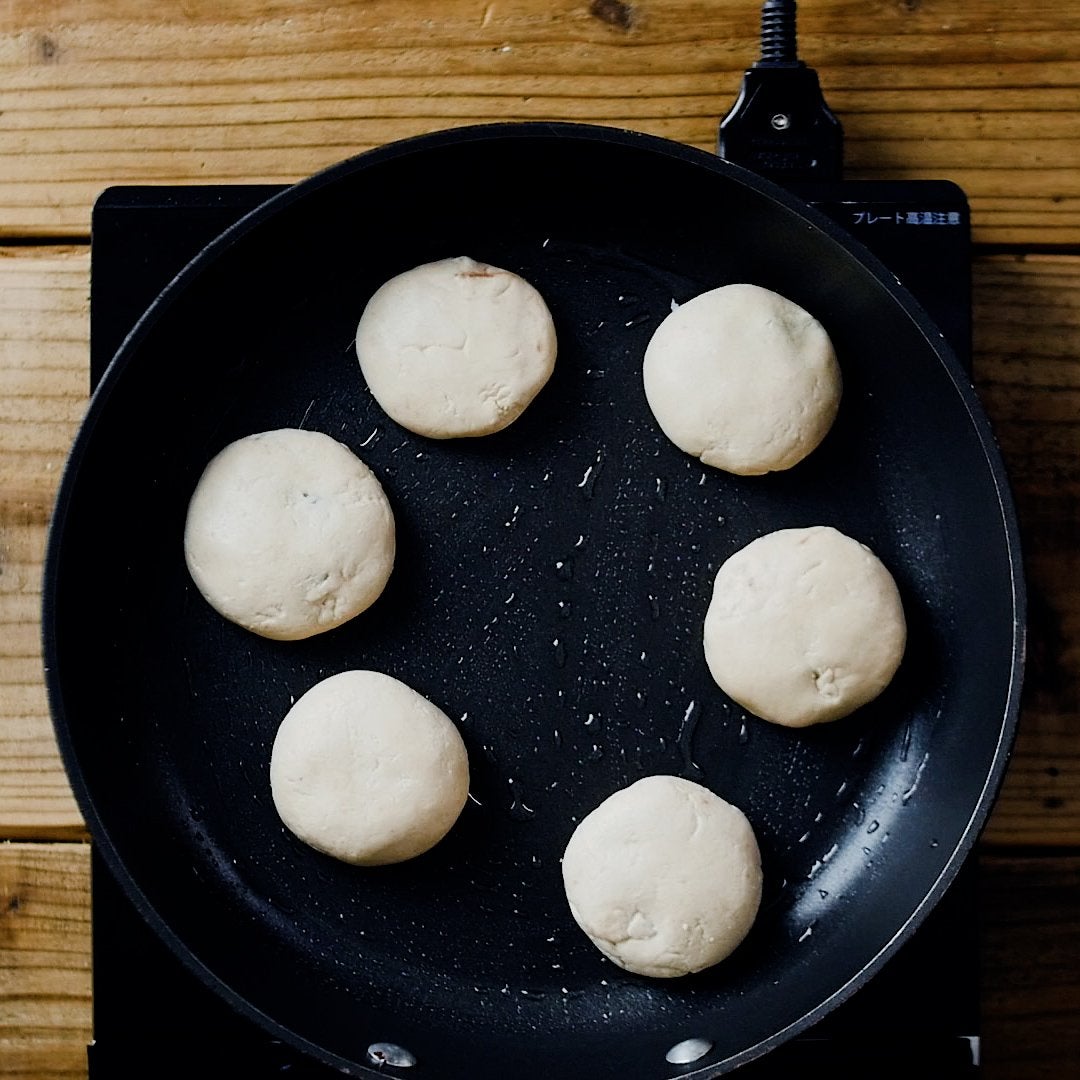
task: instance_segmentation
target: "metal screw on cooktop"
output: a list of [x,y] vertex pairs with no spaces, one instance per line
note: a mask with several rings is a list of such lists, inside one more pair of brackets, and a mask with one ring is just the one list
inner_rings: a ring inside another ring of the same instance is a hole
[[417,1059],[413,1054],[404,1048],[395,1044],[387,1042],[372,1043],[366,1050],[367,1060],[378,1067],[389,1066],[403,1068],[417,1065]]
[[674,1064],[690,1064],[702,1058],[712,1050],[713,1046],[712,1042],[703,1038],[689,1038],[674,1045],[667,1052],[665,1057],[668,1062]]
[[778,131],[785,131],[789,129],[791,125],[791,119],[789,115],[782,113],[778,113],[771,116],[770,123],[773,128]]

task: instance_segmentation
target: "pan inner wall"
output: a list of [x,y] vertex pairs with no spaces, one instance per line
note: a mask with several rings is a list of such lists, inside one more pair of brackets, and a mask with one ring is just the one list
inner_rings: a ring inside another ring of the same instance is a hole
[[[950,374],[906,315],[844,249],[777,204],[721,174],[617,147],[552,143],[456,149],[344,174],[244,235],[163,308],[110,377],[70,510],[58,638],[74,749],[106,833],[148,901],[201,962],[271,1019],[332,1052],[358,1060],[378,1024],[404,1026],[403,1043],[429,1036],[619,1034],[633,1060],[633,1034],[700,1023],[724,1054],[740,1052],[807,1013],[869,963],[918,906],[962,836],[994,753],[1011,660],[1012,620],[1001,515],[983,447]],[[330,634],[299,643],[268,643],[218,619],[198,596],[182,565],[185,501],[208,458],[229,440],[257,430],[298,425],[328,432],[356,450],[383,481],[399,523],[399,560],[387,592],[368,613]],[[831,523],[870,545],[897,576],[910,620],[911,644],[897,679],[881,698],[846,721],[808,732],[786,732],[744,714],[710,682],[699,635],[714,573],[724,558],[764,531]],[[670,771],[704,783],[746,810],[762,842],[767,880],[762,914],[746,945],[713,972],[668,984],[621,974],[581,937],[564,906],[557,859],[576,821],[613,790],[645,774]],[[348,868],[307,849],[284,831],[269,800],[268,758],[275,728],[293,700],[320,678],[350,667],[374,667],[406,680],[456,719],[471,755],[473,797],[450,838],[414,863],[375,870]],[[673,306],[712,286],[746,279],[781,291],[814,312],[835,337],[846,383],[840,418],[820,450],[785,475],[737,479],[702,466],[667,443],[650,417],[640,386],[640,359],[651,332]],[[432,442],[390,423],[366,393],[351,345],[363,302],[384,279],[423,260],[465,254],[521,272],[548,299],[560,337],[556,375],[523,417],[507,431],[482,440]]]

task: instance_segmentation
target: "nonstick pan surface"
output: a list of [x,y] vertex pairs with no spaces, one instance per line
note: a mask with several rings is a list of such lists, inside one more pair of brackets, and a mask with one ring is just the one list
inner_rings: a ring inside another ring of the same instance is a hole
[[[361,1074],[370,1043],[395,1042],[416,1056],[416,1077],[717,1076],[806,1027],[874,973],[940,897],[973,842],[999,784],[1015,725],[1022,655],[1023,598],[1015,524],[998,454],[969,384],[939,334],[873,258],[790,195],[704,153],[645,136],[569,124],[472,128],[393,145],[344,163],[270,200],[203,252],[160,297],[119,351],[93,399],[62,482],[46,561],[45,644],[53,714],[73,785],[98,847],[149,923],[210,986],[273,1033],[333,1064]],[[350,445],[381,478],[398,520],[399,557],[389,587],[373,608],[342,628],[303,642],[267,642],[219,618],[199,596],[184,569],[182,535],[187,501],[206,462],[231,439],[284,425],[321,430]],[[796,732],[773,727],[735,707],[708,677],[699,637],[714,574],[725,557],[768,530],[829,523],[872,547],[896,576],[909,618],[909,649],[895,681],[877,701],[834,725]],[[572,923],[562,891],[558,858],[576,822],[615,789],[651,773],[674,773],[705,784],[746,811],[763,849],[766,895],[754,930],[733,957],[697,977],[651,982],[608,964]],[[428,696],[457,721],[470,753],[473,795],[452,834],[426,856],[392,868],[350,868],[307,848],[283,829],[270,800],[267,763],[276,727],[294,700],[322,677],[357,666],[388,671]],[[819,449],[788,473],[740,479],[702,466],[667,442],[651,418],[640,384],[642,350],[673,303],[736,280],[769,286],[814,312],[834,337],[846,384],[838,421]],[[462,253],[521,273],[545,295],[560,335],[556,375],[518,422],[490,438],[436,442],[391,423],[366,392],[352,344],[365,299],[387,278],[419,263]],[[690,1067],[667,1064],[665,1051],[689,1036],[710,1040],[714,1050]]]

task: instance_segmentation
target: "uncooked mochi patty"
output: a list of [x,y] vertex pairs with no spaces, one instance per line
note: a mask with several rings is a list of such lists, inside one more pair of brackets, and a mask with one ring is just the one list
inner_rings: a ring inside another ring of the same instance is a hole
[[570,912],[583,931],[608,958],[628,971],[659,978],[675,977],[707,968],[728,956],[747,935],[760,904],[762,879],[759,850],[752,828],[743,813],[708,789],[673,775],[648,776],[610,796],[579,823],[567,845],[561,867]]
[[719,569],[704,624],[705,658],[716,682],[734,700],[758,716],[784,726],[801,727],[843,717],[876,697],[891,681],[901,661],[906,641],[906,624],[901,599],[892,575],[869,548],[829,526],[777,531],[758,538],[727,559]]
[[814,317],[793,302],[773,292],[751,284],[731,284],[702,294],[677,307],[658,327],[646,348],[643,370],[645,394],[657,423],[672,442],[704,463],[735,474],[752,475],[790,468],[819,446],[837,415],[842,385],[840,370],[828,333]]
[[404,683],[384,673],[353,669],[318,682],[294,704],[279,727],[271,753],[270,776],[273,801],[281,820],[299,838],[316,849],[347,862],[362,865],[381,865],[403,861],[427,851],[449,832],[466,802],[469,780],[467,753],[456,727],[439,708]]
[[556,353],[556,336],[551,316],[541,294],[520,275],[460,256],[422,265],[390,279],[375,292],[366,306],[357,329],[356,348],[362,372],[376,401],[391,418],[413,432],[434,438],[487,435],[508,426],[523,412],[552,374]]
[[301,639],[332,629],[366,609],[380,595],[391,573],[395,552],[394,516],[378,479],[347,447],[319,431],[280,429],[248,436],[226,446],[207,466],[189,503],[184,536],[186,564],[201,594],[224,617],[264,637],[286,640]]

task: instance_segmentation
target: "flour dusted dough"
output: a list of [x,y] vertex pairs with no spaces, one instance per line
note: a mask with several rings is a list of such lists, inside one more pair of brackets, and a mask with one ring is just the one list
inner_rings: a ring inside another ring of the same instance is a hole
[[639,974],[660,978],[675,977],[707,968],[728,956],[744,938],[754,921],[761,897],[762,877],[759,851],[752,828],[741,811],[702,786],[674,776],[649,776],[613,794],[581,821],[567,844],[561,868],[572,916],[597,947],[617,965]]
[[901,660],[906,642],[906,625],[901,600],[891,574],[868,548],[833,528],[818,526],[773,532],[754,541],[730,557],[719,569],[704,625],[704,653],[714,679],[729,696],[756,715],[784,726],[801,727],[843,717],[877,696],[891,680]]
[[751,284],[732,284],[701,294],[680,306],[662,321],[646,348],[643,371],[645,394],[656,420],[672,443],[707,464],[735,474],[752,475],[790,468],[817,447],[835,420],[841,394],[841,374],[830,339],[821,324],[798,305],[771,291]]
[[245,437],[225,447],[206,467],[189,504],[184,537],[187,566],[200,592],[221,615],[264,637],[286,640],[299,639],[332,629],[366,609],[381,594],[393,567],[395,548],[394,518],[378,479],[348,448],[323,433],[282,428]]
[[297,701],[280,725],[271,753],[270,778],[274,804],[284,824],[303,841],[326,854],[358,865],[380,865],[404,861],[428,850],[447,834],[468,798],[469,772],[466,751],[455,725],[439,708],[399,680],[376,671],[354,670],[335,675],[315,685]]
[[524,410],[552,374],[556,352],[556,336],[550,313],[538,290],[516,274],[462,256],[421,265],[388,281],[370,298],[357,329],[356,346],[362,372],[375,399],[389,416],[411,431],[434,438],[486,435],[510,425]]

